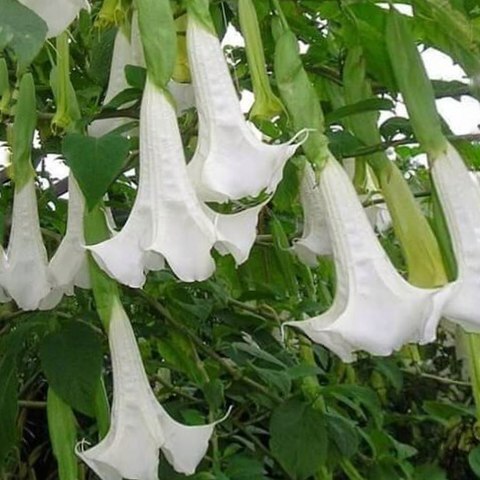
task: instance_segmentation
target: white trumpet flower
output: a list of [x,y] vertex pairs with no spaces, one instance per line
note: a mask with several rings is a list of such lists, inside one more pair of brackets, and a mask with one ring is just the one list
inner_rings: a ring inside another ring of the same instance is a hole
[[69,186],[68,213],[66,233],[50,262],[48,268],[52,285],[52,290],[48,296],[41,302],[40,308],[46,310],[53,308],[59,303],[64,295],[73,295],[75,286],[82,288],[90,288],[90,281],[88,269],[88,262],[85,247],[83,220],[85,206],[84,199],[79,187],[72,174],[70,173],[68,181]]
[[34,178],[30,178],[21,188],[16,187],[14,194],[11,229],[9,242],[7,250],[7,259],[4,271],[1,275],[0,282],[8,294],[22,310],[33,310],[37,309],[42,299],[50,292],[51,286],[49,280],[47,253],[43,242],[40,228]]
[[480,311],[478,307],[478,295],[480,291],[480,186],[471,176],[461,157],[454,147],[447,143],[444,150],[436,157],[431,159],[431,173],[443,209],[450,234],[458,271],[457,287],[454,294],[445,307],[445,316],[451,320],[462,325],[467,331],[478,331],[480,327]]
[[120,302],[116,299],[113,304],[109,330],[109,342],[111,353],[113,373],[113,404],[110,430],[104,439],[97,445],[87,450],[82,449],[82,442],[77,448],[77,455],[103,480],[121,480],[125,478],[139,480],[156,480],[160,449],[176,471],[187,475],[192,474],[207,451],[209,441],[216,423],[199,426],[185,426],[172,419],[156,399],[149,383],[130,322]]
[[325,218],[325,211],[316,180],[314,171],[310,164],[306,163],[304,169],[300,187],[300,198],[303,209],[303,215],[304,221],[302,237],[294,242],[293,250],[301,261],[308,266],[314,267],[318,265],[317,256],[329,255],[333,252]]
[[300,135],[307,135],[303,130],[288,143],[270,145],[261,142],[246,122],[217,36],[208,30],[192,16],[188,20],[187,37],[187,48],[199,118],[199,131],[197,148],[193,158],[189,165],[189,173],[201,198],[206,201],[224,202],[249,196],[256,196],[263,191],[270,193],[274,192],[283,175],[283,166],[300,145],[294,141]]
[[68,28],[68,27],[79,13],[81,9],[90,9],[89,4],[87,0],[19,0],[22,4],[33,11],[44,20],[48,27],[47,38],[58,36],[61,33]]
[[348,176],[335,159],[330,157],[321,173],[318,187],[325,210],[325,217],[333,249],[337,282],[334,303],[328,311],[316,317],[303,321],[286,323],[301,330],[315,342],[325,345],[345,361],[353,361],[355,351],[364,350],[375,355],[388,355],[409,342],[427,343],[435,339],[437,325],[444,305],[451,295],[451,285],[440,289],[420,289],[409,284],[395,269],[377,239]]
[[231,215],[218,214],[200,202],[188,176],[181,138],[174,109],[164,92],[158,90],[148,78],[141,105],[140,133],[140,181],[136,199],[128,220],[120,233],[105,242],[88,247],[101,267],[112,277],[125,284],[135,287],[141,287],[145,280],[145,271],[163,269],[165,259],[176,275],[183,281],[205,280],[213,273],[215,266],[210,250],[215,246],[221,254],[231,253],[238,264],[246,260],[256,237],[256,226],[258,214],[263,204]]

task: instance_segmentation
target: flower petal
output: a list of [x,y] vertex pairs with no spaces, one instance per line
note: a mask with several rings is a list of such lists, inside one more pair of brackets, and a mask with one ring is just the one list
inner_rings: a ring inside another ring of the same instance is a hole
[[304,224],[302,237],[294,242],[293,250],[302,262],[308,266],[314,267],[318,265],[318,256],[329,255],[333,252],[327,228],[325,216],[325,208],[319,192],[314,170],[308,162],[304,168],[300,189],[300,198],[303,209],[304,219]]
[[34,179],[30,179],[21,189],[15,188],[13,207],[11,232],[7,252],[7,263],[4,275],[3,284],[8,293],[22,310],[33,310],[38,308],[40,302],[49,292],[51,288],[49,280],[47,255],[40,230]]
[[272,193],[282,178],[284,164],[294,153],[300,144],[291,142],[282,144],[268,145],[258,140],[255,134],[248,126],[241,110],[239,101],[218,38],[197,22],[194,18],[190,18],[187,30],[187,46],[199,118],[199,131],[197,149],[193,158],[189,164],[190,175],[201,198],[206,201],[223,201],[258,195],[264,190],[268,193]]
[[68,28],[68,27],[83,8],[89,9],[89,3],[85,0],[19,0],[22,4],[32,10],[46,22],[48,27],[47,38],[58,36],[61,33]]
[[471,177],[467,168],[462,159],[454,147],[448,144],[444,152],[436,158],[432,159],[431,173],[445,216],[449,230],[456,259],[458,272],[457,289],[445,309],[445,316],[451,320],[460,324],[469,331],[478,331],[480,327],[480,311],[478,307],[478,294],[480,290],[480,186]]
[[322,315],[303,321],[286,323],[302,330],[314,341],[325,345],[346,361],[353,361],[355,351],[364,350],[375,355],[388,355],[409,342],[427,343],[433,340],[442,309],[452,293],[452,285],[439,289],[421,289],[413,286],[403,279],[390,262],[373,231],[355,191],[344,170],[332,157],[327,162],[320,176],[319,189],[325,205],[327,225],[333,248],[337,280],[336,294],[332,307]]
[[53,308],[60,302],[63,295],[74,295],[74,285],[83,288],[90,288],[90,283],[88,269],[88,262],[85,250],[85,242],[83,226],[84,202],[83,196],[76,181],[70,172],[68,183],[69,181],[68,215],[66,233],[63,239],[49,263],[49,271],[53,288],[49,295],[41,302],[40,308],[45,310]]
[[109,342],[111,351],[114,382],[114,395],[111,424],[108,434],[98,445],[85,451],[77,448],[78,455],[104,480],[115,480],[125,478],[140,480],[157,480],[158,456],[160,447],[165,453],[167,458],[178,472],[193,473],[207,450],[209,439],[213,431],[214,424],[187,427],[172,419],[157,401],[150,387],[130,322],[119,301],[115,301],[109,328]]

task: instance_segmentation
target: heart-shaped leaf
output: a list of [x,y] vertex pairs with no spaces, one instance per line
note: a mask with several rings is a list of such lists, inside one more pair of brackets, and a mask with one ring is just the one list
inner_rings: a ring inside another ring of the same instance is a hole
[[77,410],[89,416],[95,416],[95,397],[100,386],[102,363],[102,349],[100,339],[91,327],[79,322],[71,322],[57,331],[46,336],[41,343],[39,354],[43,370],[50,386],[61,399]]
[[79,134],[69,134],[63,139],[62,152],[76,179],[85,197],[89,211],[100,201],[111,184],[120,172],[125,163],[129,150],[129,140],[119,135],[109,134],[98,138],[90,137]]

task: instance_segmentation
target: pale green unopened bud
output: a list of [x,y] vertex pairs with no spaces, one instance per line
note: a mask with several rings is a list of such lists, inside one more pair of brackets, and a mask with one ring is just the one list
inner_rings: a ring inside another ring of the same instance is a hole
[[261,36],[256,12],[252,0],[239,0],[239,15],[240,25],[244,38],[248,64],[250,72],[255,100],[249,115],[251,119],[268,120],[280,114],[285,110],[280,100],[273,92],[270,85],[266,69],[266,64]]

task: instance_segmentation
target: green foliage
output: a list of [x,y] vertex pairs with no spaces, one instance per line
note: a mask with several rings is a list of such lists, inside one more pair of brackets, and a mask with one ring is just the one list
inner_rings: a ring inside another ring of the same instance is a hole
[[129,141],[120,135],[108,134],[100,138],[88,137],[80,134],[72,133],[65,137],[62,144],[62,152],[73,172],[90,210],[95,207],[105,194],[111,184],[119,174],[124,166],[129,152]]
[[47,32],[47,25],[38,15],[17,0],[0,0],[0,51],[9,48],[14,52],[18,63],[18,70],[23,71],[32,62],[39,52],[43,45]]
[[96,392],[100,387],[100,380],[102,365],[102,350],[100,341],[97,334],[89,326],[79,322],[69,322],[56,331],[46,336],[40,344],[39,354],[43,371],[52,389],[60,399],[56,404],[63,400],[66,404],[87,415],[95,416],[95,400]]
[[[407,192],[415,195],[447,262],[450,279],[456,272],[447,229],[427,171],[413,159],[422,149],[414,143],[413,118],[389,117],[373,133],[368,131],[382,111],[393,110],[401,82],[387,50],[399,49],[408,83],[418,85],[396,25],[387,45],[385,34],[390,13],[375,1],[253,0],[264,52],[266,77],[273,91],[279,93],[289,113],[259,125],[275,141],[285,141],[302,128],[313,129],[295,158],[288,162],[276,194],[260,216],[258,235],[249,260],[237,268],[231,257],[216,257],[217,271],[207,282],[180,283],[169,270],[150,273],[142,292],[117,286],[91,261],[91,273],[100,295],[79,289],[50,312],[20,312],[10,303],[0,304],[0,478],[16,479],[76,477],[76,460],[71,454],[76,440],[104,438],[109,425],[109,402],[113,390],[107,342],[95,332],[108,327],[113,297],[120,298],[133,324],[149,379],[157,398],[174,418],[192,424],[219,417],[232,405],[231,415],[218,426],[209,450],[192,480],[275,480],[279,479],[352,480],[468,480],[480,475],[478,431],[471,389],[460,347],[456,354],[455,336],[447,325],[440,328],[437,342],[411,350],[407,348],[388,358],[360,355],[358,361],[348,366],[322,346],[312,345],[291,329],[280,336],[283,321],[318,315],[329,309],[335,295],[335,272],[331,258],[322,257],[314,269],[301,264],[290,248],[302,232],[304,219],[299,198],[299,181],[305,159],[321,166],[325,144],[339,157],[367,158],[366,153],[383,156],[387,146],[394,145],[398,158],[378,181],[405,184],[395,190],[394,201]],[[53,132],[50,125],[58,100],[53,46],[43,43],[46,30],[43,21],[15,0],[0,0],[0,45],[3,49],[0,94],[7,86],[12,94],[2,115],[1,141],[6,140],[6,127],[26,109],[26,122],[16,137],[23,146],[13,148],[35,165],[50,153],[63,154],[87,199],[86,244],[96,243],[111,235],[104,221],[104,194],[119,230],[127,219],[138,189],[138,133],[131,129],[128,140],[118,133],[95,139],[78,133]],[[147,69],[127,65],[125,73],[129,86],[103,107],[115,29],[96,29],[101,2],[93,0],[91,12],[83,12],[70,28],[70,77],[68,107],[76,132],[83,132],[91,119],[113,117],[118,109],[135,123]],[[139,2],[149,73],[163,86],[169,81],[175,57],[170,7],[176,17],[187,11],[208,30],[225,33],[228,21],[241,30],[237,1],[187,0],[183,2]],[[416,42],[437,47],[473,71],[479,14],[476,2],[451,0],[443,13],[429,0],[413,0],[414,18],[405,18]],[[53,175],[43,169],[38,173],[46,187],[38,192],[41,222],[50,259],[65,231],[67,204]],[[254,89],[244,46],[228,46],[227,56],[238,91]],[[379,238],[400,272],[406,274],[408,266],[401,249],[399,232],[389,228]],[[198,119],[193,109],[178,119],[185,148],[190,159],[198,137]],[[437,98],[456,98],[473,93],[465,82],[435,82],[432,89]],[[1,229],[8,233],[13,186],[4,180],[0,197]],[[477,142],[462,143],[468,161],[476,170],[480,166]],[[162,457],[158,477],[169,480],[183,479]],[[349,64],[347,53],[361,50],[363,66]],[[470,46],[452,32],[455,27],[472,34]],[[347,75],[361,91],[349,96]],[[30,73],[24,75],[19,86],[16,72],[30,66]],[[38,136],[30,161],[31,137],[36,129]],[[151,7],[166,12],[159,23]],[[29,101],[20,89],[29,81]],[[372,86],[369,92],[360,88],[364,80]],[[121,2],[127,14],[132,2]]]

